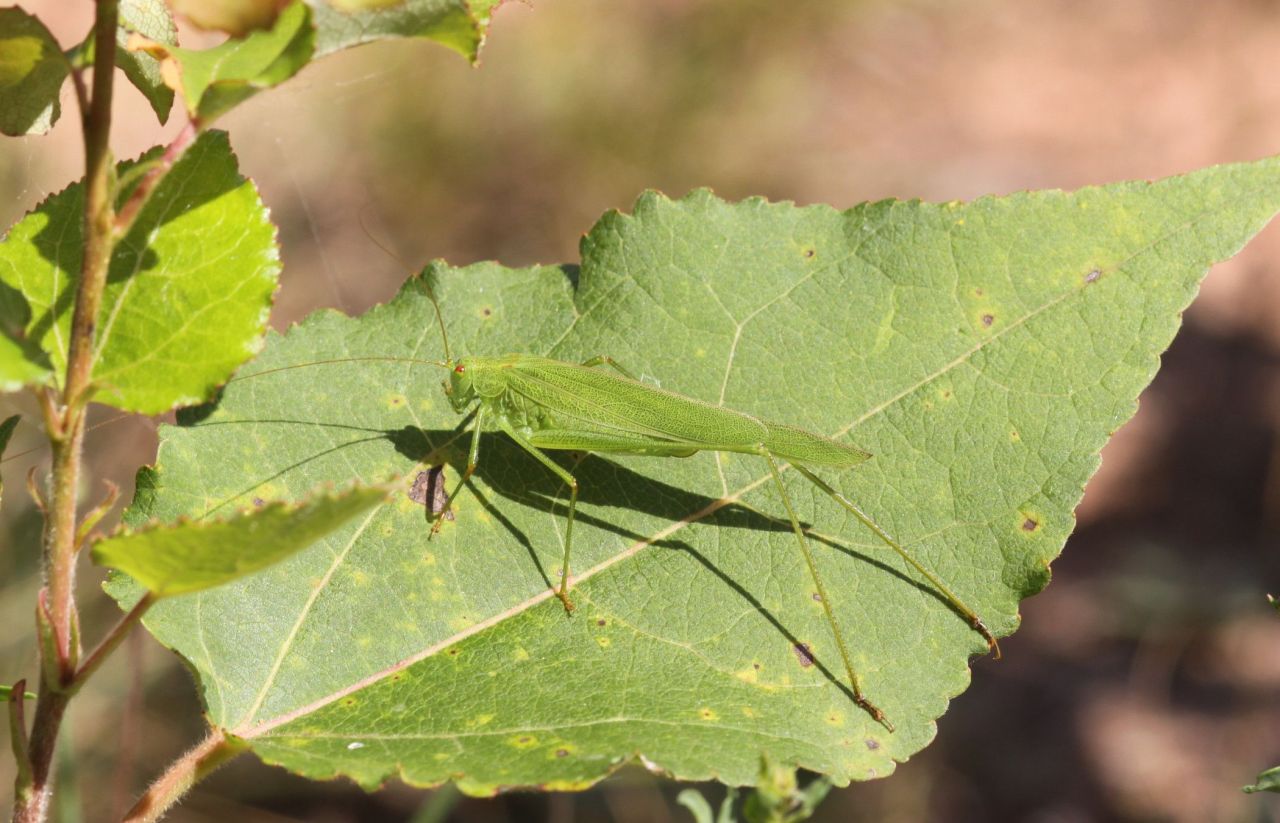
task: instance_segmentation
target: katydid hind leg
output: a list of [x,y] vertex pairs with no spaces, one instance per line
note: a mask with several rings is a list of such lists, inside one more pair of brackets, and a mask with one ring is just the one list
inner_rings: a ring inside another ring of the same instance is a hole
[[566,524],[563,559],[562,560],[560,587],[555,593],[567,612],[571,615],[575,608],[568,595],[573,528],[579,487],[578,482],[574,476],[554,461],[522,435],[500,418],[499,425],[506,434],[522,448],[560,478],[571,489]]
[[430,532],[428,539],[435,536],[442,527],[447,515],[452,511],[452,505],[454,500],[464,487],[477,468],[479,456],[479,446],[485,420],[485,408],[482,404],[477,410],[472,423],[472,435],[466,467],[452,493],[446,496]]
[[854,702],[890,732],[894,732],[894,727],[879,708],[863,695],[859,678],[853,668],[847,646],[834,614],[826,589],[822,581],[802,527],[783,484],[774,458],[768,450],[762,448],[761,454],[766,459],[780,496],[788,514],[800,550],[816,589],[847,674]]
[[981,617],[944,583],[939,577],[911,555],[907,550],[855,504],[803,465],[792,463],[798,471],[870,529],[878,538],[892,549],[905,561],[924,576],[947,600],[956,611],[965,618],[966,622],[985,639],[996,661],[1002,658],[998,642]]

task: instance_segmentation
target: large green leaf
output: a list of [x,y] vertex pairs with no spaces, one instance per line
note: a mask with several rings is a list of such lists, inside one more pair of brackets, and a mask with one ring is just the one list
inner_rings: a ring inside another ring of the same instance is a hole
[[0,132],[10,135],[41,134],[48,131],[60,116],[59,93],[70,67],[57,42],[41,21],[18,7],[0,8]]
[[[760,756],[826,773],[839,783],[885,775],[928,743],[949,700],[969,685],[968,658],[986,646],[933,588],[795,471],[785,484],[806,524],[867,693],[898,727],[891,735],[847,699],[833,642],[764,463],[753,456],[702,453],[688,459],[557,455],[582,483],[574,556],[576,613],[570,618],[548,591],[560,562],[565,488],[503,435],[482,438],[479,472],[440,535],[429,543],[426,510],[403,495],[365,523],[244,582],[157,606],[147,625],[194,665],[212,722],[247,740],[262,758],[315,778],[344,774],[370,787],[396,773],[416,784],[455,778],[472,793],[519,785],[581,787],[637,755],[679,778],[753,783]],[[1044,587],[1105,439],[1130,416],[1209,264],[1232,254],[1280,208],[1280,162],[1267,160],[1162,181],[941,204],[884,201],[842,211],[753,200],[729,205],[702,191],[679,201],[646,194],[632,216],[607,214],[583,242],[582,268],[431,267],[456,353],[529,352],[575,362],[607,352],[650,383],[853,442],[876,456],[849,472],[819,471],[935,571],[1002,636],[1016,629],[1018,601]],[[319,312],[294,329],[230,384],[215,411],[162,431],[156,484],[129,516],[167,519],[303,493],[320,481],[372,480],[444,457],[454,480],[468,449],[432,365],[342,361],[370,355],[435,358],[443,355],[424,281],[412,280],[395,300],[358,318]]]
[[[225,133],[208,131],[189,148],[158,186],[112,257],[97,330],[94,379],[100,388],[94,399],[126,410],[153,413],[206,401],[232,371],[259,350],[279,270],[274,230],[253,185],[239,176]],[[24,328],[27,346],[38,344],[60,375],[65,368],[69,331],[82,251],[83,185],[76,184],[49,198],[14,226],[0,246],[0,328]],[[0,384],[5,380],[8,361],[0,337]],[[21,295],[22,299],[3,300],[5,292]]]

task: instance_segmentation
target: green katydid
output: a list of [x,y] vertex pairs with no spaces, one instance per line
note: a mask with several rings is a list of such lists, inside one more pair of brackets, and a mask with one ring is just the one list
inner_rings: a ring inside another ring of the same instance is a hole
[[[785,461],[856,518],[926,578],[986,641],[998,660],[1000,653],[998,643],[979,615],[943,582],[857,506],[809,468],[851,469],[871,456],[859,448],[792,426],[767,421],[643,383],[610,357],[601,355],[577,364],[526,354],[452,357],[438,302],[436,312],[444,345],[445,362],[395,357],[351,357],[283,367],[365,361],[401,361],[425,363],[449,369],[443,388],[451,407],[460,414],[473,414],[467,465],[442,506],[433,506],[435,520],[430,534],[438,533],[455,500],[478,467],[482,432],[500,430],[568,486],[569,495],[559,587],[554,592],[570,615],[575,608],[570,598],[573,528],[579,489],[578,480],[544,452],[558,450],[686,458],[700,451],[734,452],[762,457],[766,463],[786,512],[845,668],[853,701],[889,730],[894,728],[881,710],[865,696],[797,514],[781,480],[779,460]],[[272,369],[238,378],[256,377],[281,369]]]

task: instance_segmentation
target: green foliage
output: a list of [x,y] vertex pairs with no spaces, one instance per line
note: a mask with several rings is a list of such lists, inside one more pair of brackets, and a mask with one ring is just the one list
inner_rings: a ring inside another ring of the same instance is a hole
[[[20,415],[13,415],[0,422],[0,458],[2,458],[13,433],[17,426],[20,420]],[[0,478],[0,495],[3,491],[3,487],[2,478]]]
[[174,91],[163,82],[159,60],[143,51],[129,51],[125,46],[130,32],[135,32],[156,43],[174,46],[177,42],[176,26],[168,7],[163,0],[120,0],[117,61],[127,78],[147,99],[161,124],[166,122],[172,106]]
[[802,789],[798,786],[796,770],[770,763],[767,758],[762,758],[759,777],[754,791],[747,797],[743,807],[743,816],[747,823],[798,823],[811,817],[833,787],[827,778],[818,778]]
[[310,61],[315,47],[315,30],[312,25],[310,8],[298,0],[281,13],[270,30],[254,32],[243,38],[234,38],[210,49],[169,48],[169,56],[180,66],[181,88],[186,107],[192,117],[208,123],[261,91],[283,82],[291,77]]
[[[750,456],[703,453],[687,459],[558,455],[583,484],[575,544],[577,614],[570,618],[548,592],[561,552],[565,489],[503,435],[483,439],[480,469],[441,535],[429,543],[427,511],[403,496],[315,547],[233,585],[157,605],[146,620],[153,633],[192,662],[212,723],[246,740],[262,758],[314,778],[345,774],[370,787],[396,773],[416,785],[452,779],[474,794],[509,786],[583,787],[638,753],[678,778],[754,783],[759,757],[828,774],[836,784],[882,776],[929,742],[948,701],[969,684],[968,658],[986,645],[924,582],[838,506],[788,471],[789,491],[812,530],[821,567],[867,692],[899,728],[891,735],[848,701],[828,630],[763,462]],[[608,213],[584,240],[582,267],[430,266],[456,354],[522,351],[575,362],[606,352],[651,383],[747,412],[849,440],[876,455],[860,468],[824,475],[949,583],[1002,636],[1016,628],[1018,600],[1039,591],[1074,522],[1072,513],[1108,436],[1130,416],[1208,265],[1231,255],[1280,208],[1280,160],[1211,169],[1170,180],[939,204],[884,201],[842,211],[752,200],[730,205],[702,191],[679,201],[646,194],[632,216]],[[393,301],[358,318],[320,312],[271,344],[257,363],[230,383],[215,411],[162,432],[157,474],[128,521],[198,516],[257,497],[293,499],[322,482],[368,481],[445,460],[456,478],[468,446],[439,387],[439,369],[408,363],[333,362],[280,371],[289,365],[370,355],[436,359],[443,354],[424,280],[411,281]]]
[[473,62],[477,59],[493,9],[500,0],[407,0],[382,8],[351,12],[338,9],[326,4],[319,4],[314,9],[317,32],[316,53],[318,57],[346,48],[384,39],[407,37],[431,39],[458,52]]
[[[93,378],[100,388],[94,399],[132,412],[154,413],[207,400],[231,372],[259,349],[280,267],[274,229],[253,185],[239,176],[225,133],[208,131],[189,149],[157,187],[129,232],[114,249],[97,332]],[[53,379],[27,351],[35,344],[59,374],[65,367],[73,302],[82,252],[83,184],[76,184],[51,197],[13,227],[0,247],[0,297],[0,328],[22,330],[26,342],[0,342],[0,384],[9,387]]]
[[137,529],[127,529],[97,542],[92,549],[94,562],[123,571],[159,598],[188,593],[222,585],[269,566],[310,545],[387,499],[388,488],[373,486],[353,489],[341,494],[316,494],[299,504],[275,502],[227,518],[149,524]]
[[57,42],[40,20],[17,7],[0,8],[0,131],[8,135],[41,134],[47,132],[60,116],[59,91],[69,71],[69,65]]
[[[798,786],[796,770],[775,765],[762,756],[759,775],[754,791],[748,794],[742,806],[742,820],[748,823],[799,823],[810,818],[833,787],[829,778],[818,778],[802,789]],[[695,789],[686,789],[677,796],[677,802],[688,809],[697,823],[737,823],[733,808],[738,798],[737,789],[730,789],[714,816],[709,801]]]
[[1255,784],[1243,787],[1243,791],[1247,793],[1266,792],[1273,792],[1280,793],[1280,765],[1262,772],[1258,775]]

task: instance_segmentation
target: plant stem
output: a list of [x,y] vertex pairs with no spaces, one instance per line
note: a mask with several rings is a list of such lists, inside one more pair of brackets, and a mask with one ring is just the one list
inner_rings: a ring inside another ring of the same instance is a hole
[[155,596],[148,591],[138,602],[112,629],[93,651],[86,657],[72,680],[67,686],[68,693],[74,695],[84,683],[101,665],[129,634],[149,608],[156,602]]
[[94,333],[114,240],[112,233],[114,219],[111,186],[113,164],[109,144],[118,11],[117,0],[99,0],[96,4],[93,85],[89,109],[82,112],[82,129],[85,146],[86,177],[84,227],[84,252],[73,314],[65,380],[56,424],[48,432],[54,452],[44,553],[48,614],[56,665],[43,665],[29,748],[30,774],[19,774],[15,788],[14,820],[20,823],[37,823],[46,820],[52,783],[52,762],[58,731],[70,696],[66,689],[75,674],[78,656],[77,621],[73,596],[76,553],[76,494],[80,477],[84,422],[93,361]]
[[241,741],[227,738],[222,729],[214,729],[207,738],[177,761],[150,787],[123,819],[123,823],[150,823],[157,820],[197,782],[229,760],[246,750],[248,746]]
[[148,170],[137,184],[115,218],[115,230],[118,236],[123,236],[131,226],[155,187],[200,133],[198,125],[195,121],[189,121],[170,143],[154,166]]

